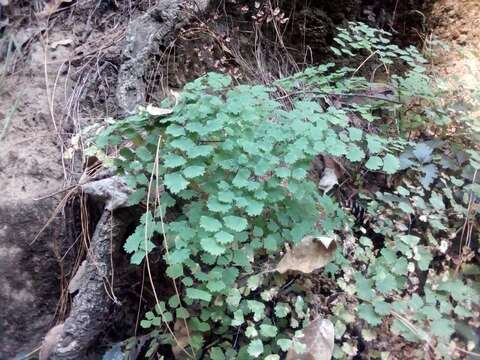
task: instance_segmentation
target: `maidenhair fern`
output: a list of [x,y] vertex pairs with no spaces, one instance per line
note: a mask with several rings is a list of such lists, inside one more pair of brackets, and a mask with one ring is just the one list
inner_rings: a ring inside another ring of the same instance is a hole
[[[271,271],[286,244],[296,244],[307,235],[352,234],[352,220],[329,195],[321,195],[309,174],[312,161],[319,154],[338,158],[356,169],[392,175],[401,170],[420,173],[420,187],[398,187],[395,194],[380,193],[370,202],[369,209],[373,215],[383,213],[374,224],[374,231],[385,237],[385,248],[375,250],[369,237],[360,237],[354,257],[338,252],[336,261],[326,268],[356,305],[356,316],[344,317],[344,308],[336,306],[333,315],[338,340],[354,320],[363,319],[371,328],[390,321],[391,329],[409,341],[424,340],[424,335],[413,335],[400,319],[410,319],[409,309],[417,311],[410,321],[431,326],[439,341],[447,344],[455,326],[444,317],[453,311],[465,317],[471,316],[471,303],[478,300],[468,285],[452,276],[439,286],[430,276],[422,297],[410,291],[409,277],[415,270],[428,271],[435,253],[435,233],[413,233],[401,220],[420,211],[430,226],[439,231],[448,227],[444,197],[454,200],[448,186],[432,191],[440,169],[429,144],[415,144],[402,136],[404,128],[397,122],[383,131],[368,131],[370,124],[379,123],[378,118],[401,114],[406,124],[408,114],[403,104],[415,97],[428,101],[432,96],[419,52],[412,48],[404,50],[390,43],[387,33],[354,23],[334,40],[341,46],[332,50],[339,54],[352,56],[365,51],[385,66],[399,60],[411,69],[404,76],[394,76],[391,85],[396,97],[369,95],[360,107],[351,97],[362,97],[372,85],[364,78],[357,76],[358,68],[337,68],[333,63],[311,68],[267,86],[234,84],[229,76],[210,73],[186,85],[172,113],[164,116],[154,116],[145,111],[116,123],[103,132],[97,143],[103,150],[112,145],[120,150],[113,163],[134,191],[130,199],[132,205],[143,204],[149,209],[123,247],[134,264],[140,264],[151,251],[163,251],[167,275],[179,286],[181,299],[177,295],[159,302],[140,324],[145,328],[160,327],[177,319],[186,319],[190,333],[189,350],[198,354],[206,348],[210,359],[249,359],[261,357],[273,360],[293,347],[298,354],[304,348],[299,331],[310,321],[309,296],[301,289],[296,289],[293,296],[285,296],[280,290],[287,280]],[[353,352],[352,346],[336,347],[336,357]],[[167,222],[164,216],[175,208],[176,218]],[[455,291],[454,302],[448,301],[448,291]]]

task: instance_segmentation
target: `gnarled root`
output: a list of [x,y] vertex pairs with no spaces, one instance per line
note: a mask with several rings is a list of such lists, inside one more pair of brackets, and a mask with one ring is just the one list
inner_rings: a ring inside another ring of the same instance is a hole
[[108,320],[116,300],[112,290],[110,279],[112,269],[111,258],[112,244],[123,241],[128,226],[137,219],[139,214],[130,208],[126,208],[128,195],[131,191],[118,176],[87,183],[82,186],[83,191],[106,205],[93,235],[86,259],[79,269],[82,273],[73,277],[76,283],[72,291],[78,291],[74,298],[70,314],[63,324],[55,326],[46,336],[41,348],[40,359],[82,359],[89,347],[96,338],[108,325]]
[[116,241],[123,240],[127,227],[132,220],[131,212],[127,209],[116,210],[115,214],[109,210],[105,209],[96,227],[88,253],[83,276],[84,282],[79,286],[78,293],[74,298],[71,311],[69,316],[62,325],[52,328],[45,338],[42,348],[40,359],[81,359],[91,344],[103,330],[107,327],[109,316],[116,300],[112,294],[109,281],[111,272],[111,243]]
[[[174,38],[176,30],[188,21],[192,14],[192,11],[197,13],[205,10],[209,4],[209,0],[160,0],[156,5],[144,14],[133,20],[129,25],[126,37],[126,43],[122,53],[123,62],[119,69],[116,92],[117,101],[121,115],[129,115],[135,113],[138,105],[144,105],[146,98],[146,92],[144,80],[145,74],[145,64],[150,54],[157,48],[166,48]],[[190,4],[190,11],[185,11],[181,8]]]

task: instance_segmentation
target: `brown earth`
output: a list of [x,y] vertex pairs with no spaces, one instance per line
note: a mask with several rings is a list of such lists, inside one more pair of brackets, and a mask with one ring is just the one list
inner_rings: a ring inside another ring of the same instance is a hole
[[[439,0],[434,5],[431,18],[431,35],[429,40],[433,40],[433,54],[432,71],[444,82],[443,86],[447,94],[446,97],[459,112],[459,120],[467,121],[473,126],[477,133],[480,131],[480,0]],[[479,139],[473,136],[472,141],[478,143]]]
[[[5,76],[1,82],[0,118],[5,119],[2,123],[2,136],[0,143],[0,305],[0,358],[5,359],[15,354],[28,353],[38,346],[45,330],[53,324],[60,292],[60,270],[58,259],[65,231],[61,213],[47,230],[32,244],[34,238],[44,224],[49,220],[58,201],[58,196],[35,200],[62,188],[69,175],[65,173],[61,158],[60,138],[63,132],[61,125],[55,117],[63,112],[63,101],[57,100],[51,106],[48,95],[46,79],[52,87],[57,77],[57,66],[49,65],[45,73],[44,60],[57,63],[68,56],[69,49],[62,46],[50,50],[46,58],[42,44],[37,41],[31,45],[30,57],[16,68],[14,76]],[[36,29],[29,29],[27,33],[14,34],[20,41],[35,33]],[[67,79],[64,74],[57,78],[57,86],[61,90]],[[54,39],[61,40],[64,34],[57,33]]]
[[479,86],[480,62],[480,2],[477,0],[440,0],[435,3],[432,14],[432,32],[433,36],[447,46],[447,47],[435,61],[436,70],[444,74],[448,78],[452,79],[457,76],[459,81],[466,87],[472,89]]

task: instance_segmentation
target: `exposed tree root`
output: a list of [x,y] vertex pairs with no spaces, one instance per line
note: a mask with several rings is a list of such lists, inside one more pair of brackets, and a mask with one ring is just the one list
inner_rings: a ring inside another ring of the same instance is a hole
[[126,200],[130,191],[117,177],[113,177],[89,183],[83,186],[84,191],[105,203],[103,214],[98,222],[89,247],[86,260],[79,270],[84,274],[77,274],[74,278],[78,284],[74,288],[79,290],[73,300],[72,308],[69,316],[64,323],[51,329],[45,338],[41,351],[40,359],[82,359],[89,347],[97,337],[108,325],[108,321],[114,305],[118,301],[115,297],[110,280],[112,271],[112,243],[123,241],[128,226],[138,218],[134,210],[127,208]]
[[175,0],[164,0],[157,6],[153,8],[143,15],[134,20],[130,23],[127,31],[126,44],[122,54],[125,59],[119,70],[118,76],[116,96],[119,107],[119,111],[125,114],[131,114],[135,112],[137,105],[144,103],[146,95],[145,82],[144,84],[145,64],[149,54],[153,51],[155,46],[168,44],[170,35],[179,21],[180,5],[181,1]]

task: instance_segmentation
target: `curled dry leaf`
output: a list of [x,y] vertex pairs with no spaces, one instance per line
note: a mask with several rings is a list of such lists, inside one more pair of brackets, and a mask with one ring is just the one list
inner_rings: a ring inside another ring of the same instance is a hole
[[303,337],[299,341],[306,345],[306,352],[298,355],[292,347],[287,354],[286,360],[331,360],[334,348],[334,326],[331,321],[327,319],[318,318],[310,322],[303,330]]
[[150,115],[155,116],[162,116],[171,114],[173,111],[173,109],[162,108],[156,107],[150,104],[146,107],[145,111],[149,113]]
[[179,101],[181,96],[181,92],[179,91],[175,91],[177,90],[170,89],[170,95],[174,98],[175,102],[175,105],[177,105]]
[[284,255],[278,264],[276,270],[281,273],[284,273],[289,270],[298,271],[305,273],[310,273],[317,269],[323,268],[327,264],[334,258],[336,247],[336,243],[333,237],[323,237],[306,236],[300,243],[296,245]]
[[324,171],[323,175],[319,182],[318,187],[326,193],[330,190],[337,184],[338,184],[338,178],[334,169],[332,168],[326,167]]

